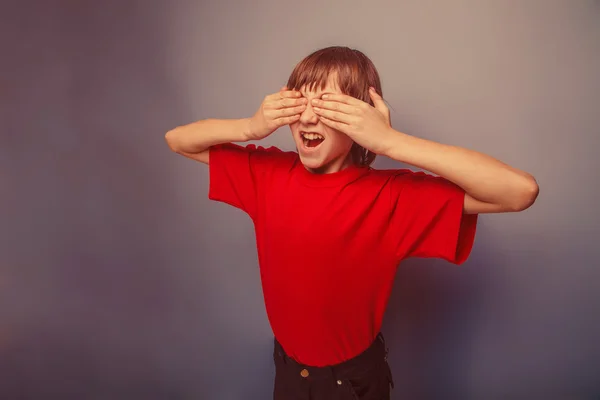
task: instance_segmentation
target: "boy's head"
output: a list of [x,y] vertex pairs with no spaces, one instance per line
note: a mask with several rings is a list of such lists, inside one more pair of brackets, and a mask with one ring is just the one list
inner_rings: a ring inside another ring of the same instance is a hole
[[312,172],[325,173],[336,172],[351,164],[369,166],[377,156],[353,142],[348,136],[323,124],[312,110],[310,101],[314,98],[319,98],[326,93],[343,93],[373,105],[369,92],[369,86],[374,87],[379,95],[383,95],[379,75],[372,61],[361,52],[347,47],[333,46],[316,51],[305,58],[295,67],[287,82],[287,89],[300,91],[309,101],[308,105],[298,121],[290,125],[291,130],[302,163]]

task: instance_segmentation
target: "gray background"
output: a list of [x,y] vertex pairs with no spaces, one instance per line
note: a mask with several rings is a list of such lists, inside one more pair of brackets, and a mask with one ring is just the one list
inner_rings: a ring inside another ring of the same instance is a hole
[[[264,96],[283,85],[296,62],[315,49],[336,43],[362,49],[379,68],[395,127],[404,132],[485,152],[536,175],[542,192],[534,207],[520,214],[482,216],[473,255],[463,267],[432,260],[409,260],[400,269],[384,323],[396,385],[394,399],[591,399],[600,396],[600,300],[598,185],[600,130],[600,1],[483,1],[263,1],[256,3],[237,1],[66,1],[4,2],[1,15],[0,143],[0,399],[10,399],[269,399],[273,377],[272,336],[264,310],[251,222],[241,211],[207,200],[208,168],[169,152],[163,138],[167,129],[206,117],[233,118],[251,116]],[[286,127],[265,141],[291,150],[294,146]],[[403,166],[380,158],[376,167]]]

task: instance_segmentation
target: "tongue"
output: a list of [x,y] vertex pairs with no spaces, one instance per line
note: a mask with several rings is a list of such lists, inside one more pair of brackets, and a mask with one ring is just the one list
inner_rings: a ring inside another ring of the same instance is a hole
[[319,145],[323,140],[324,139],[315,139],[311,140],[308,140],[307,148],[308,147],[315,147]]

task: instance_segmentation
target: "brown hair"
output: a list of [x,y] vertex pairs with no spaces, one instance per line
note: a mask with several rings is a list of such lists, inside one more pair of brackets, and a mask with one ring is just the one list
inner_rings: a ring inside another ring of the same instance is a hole
[[[374,105],[369,94],[369,87],[374,87],[377,93],[382,97],[382,89],[379,74],[372,61],[361,51],[340,46],[332,46],[315,51],[298,63],[292,72],[288,80],[287,87],[292,90],[297,90],[305,86],[310,90],[314,89],[317,84],[322,90],[326,86],[330,73],[336,73],[338,86],[343,93],[368,103]],[[368,166],[376,159],[376,154],[354,143],[350,151],[353,162],[358,165]]]

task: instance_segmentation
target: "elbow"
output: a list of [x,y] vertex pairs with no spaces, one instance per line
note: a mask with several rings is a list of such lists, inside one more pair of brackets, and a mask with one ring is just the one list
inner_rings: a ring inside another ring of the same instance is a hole
[[517,212],[523,211],[531,207],[535,202],[539,194],[539,187],[534,177],[530,175],[525,176],[521,183],[519,188],[516,192],[514,199],[511,206],[512,211]]

